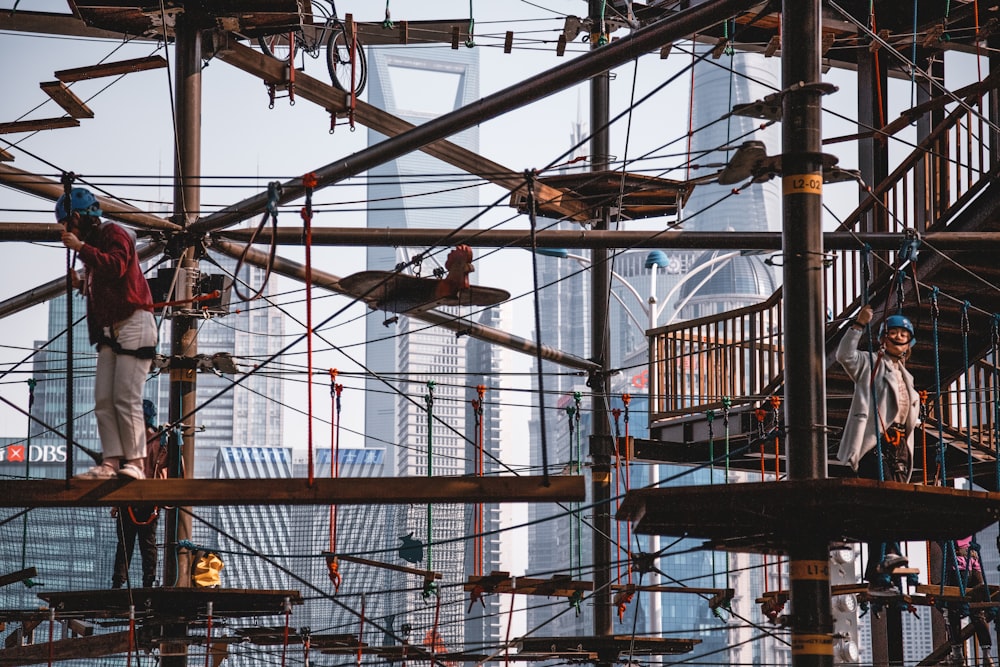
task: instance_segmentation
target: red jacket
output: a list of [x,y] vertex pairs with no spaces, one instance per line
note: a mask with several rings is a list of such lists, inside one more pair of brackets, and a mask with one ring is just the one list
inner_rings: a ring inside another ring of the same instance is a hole
[[102,222],[79,251],[79,256],[87,270],[84,291],[87,297],[87,313],[88,327],[91,343],[97,344],[103,327],[109,327],[126,319],[137,309],[153,311],[152,296],[139,264],[133,237],[126,229],[112,222]]

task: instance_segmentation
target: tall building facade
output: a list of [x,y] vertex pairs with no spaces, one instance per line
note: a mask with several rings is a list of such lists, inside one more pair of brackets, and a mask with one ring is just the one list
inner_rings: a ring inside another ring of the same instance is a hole
[[[498,362],[497,351],[407,317],[387,312],[370,315],[367,321],[366,364],[371,374],[366,381],[365,446],[387,447],[392,456],[386,467],[392,474],[404,476],[468,475],[475,423],[467,406],[478,384],[490,384]],[[416,125],[479,99],[479,53],[477,49],[382,47],[369,49],[369,102]],[[479,203],[475,189],[461,188],[442,194],[432,181],[465,173],[419,151],[372,169],[369,173],[367,226],[372,227],[442,229],[442,236],[468,221]],[[434,643],[438,650],[451,650],[498,635],[497,621],[479,609],[479,620],[467,619],[461,587],[440,587],[431,598],[426,590],[410,592],[396,621],[412,628],[412,643]],[[424,546],[421,566],[442,574],[445,582],[463,581],[472,571],[463,538],[476,523],[473,508],[454,505],[410,506],[402,519],[401,535],[410,534]],[[388,271],[415,258],[424,248],[368,248],[367,268]],[[483,414],[492,449],[498,446],[499,412],[491,407]],[[451,141],[471,151],[478,150],[478,129],[472,128],[451,137]],[[422,257],[419,268],[425,277],[444,264],[448,249],[433,256]],[[495,531],[499,521],[496,508],[483,509],[484,532]],[[457,316],[494,319],[490,310],[449,309]],[[497,541],[486,536],[487,568],[496,563]],[[369,130],[370,146],[387,138]],[[497,601],[485,600],[495,610]]]

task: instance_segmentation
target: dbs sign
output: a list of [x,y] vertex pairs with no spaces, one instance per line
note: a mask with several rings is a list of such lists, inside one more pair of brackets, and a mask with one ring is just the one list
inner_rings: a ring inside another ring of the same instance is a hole
[[632,376],[631,382],[632,386],[638,389],[648,389],[648,369],[638,374]]
[[65,444],[57,445],[32,445],[29,449],[23,442],[0,447],[0,464],[8,464],[29,462],[34,463],[62,463],[66,461],[66,449]]

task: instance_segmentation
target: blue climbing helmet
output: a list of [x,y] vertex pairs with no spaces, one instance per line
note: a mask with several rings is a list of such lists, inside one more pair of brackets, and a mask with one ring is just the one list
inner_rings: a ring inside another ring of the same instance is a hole
[[895,314],[887,317],[880,327],[879,336],[879,340],[885,336],[889,329],[896,328],[902,328],[909,332],[910,336],[909,345],[911,348],[915,343],[915,329],[910,319],[902,314]]
[[66,194],[62,195],[56,202],[55,211],[56,219],[60,222],[68,217],[71,212],[78,212],[82,214],[98,217],[102,216],[103,212],[97,199],[90,191],[84,188],[72,188],[69,194],[70,207],[67,210],[66,201]]
[[142,404],[143,406],[143,410],[145,425],[152,428],[155,428],[155,418],[157,415],[157,410],[153,402],[148,399],[144,399]]

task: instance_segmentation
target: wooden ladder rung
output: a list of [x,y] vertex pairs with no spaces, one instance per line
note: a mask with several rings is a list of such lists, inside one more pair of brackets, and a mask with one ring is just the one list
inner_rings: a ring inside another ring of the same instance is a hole
[[63,70],[55,72],[55,77],[65,83],[89,79],[119,75],[164,67],[168,66],[166,60],[161,56],[148,56],[149,57],[100,64],[91,66]]
[[6,134],[28,132],[50,129],[55,129],[69,127],[76,127],[80,124],[78,120],[74,118],[62,117],[64,118],[54,118],[0,123],[0,134]]
[[63,82],[58,81],[44,82],[40,83],[40,88],[45,92],[73,118],[93,118],[94,114],[79,97],[74,94]]

